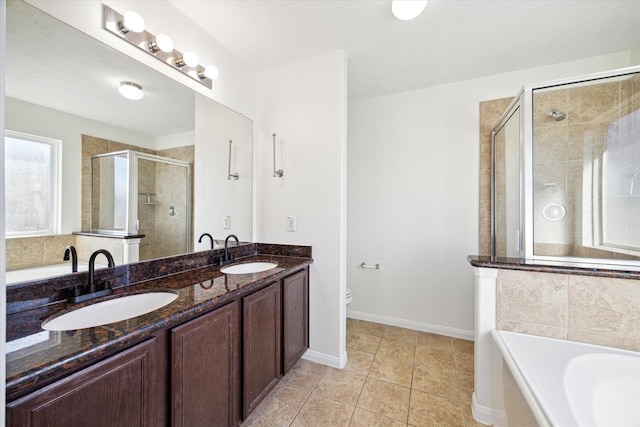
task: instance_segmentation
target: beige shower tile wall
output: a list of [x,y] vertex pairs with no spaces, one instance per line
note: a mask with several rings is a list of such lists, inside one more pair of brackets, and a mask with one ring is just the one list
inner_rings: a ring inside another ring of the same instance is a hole
[[6,271],[37,267],[62,263],[65,248],[69,245],[75,245],[75,235],[60,235],[58,236],[50,236],[11,238],[6,239]]
[[498,329],[627,349],[640,352],[640,280],[620,279],[522,271],[499,270],[497,282],[497,306],[496,313]]

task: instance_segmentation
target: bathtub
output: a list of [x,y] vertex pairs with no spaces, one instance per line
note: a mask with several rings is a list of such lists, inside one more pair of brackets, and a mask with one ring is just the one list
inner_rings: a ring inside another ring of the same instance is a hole
[[[5,281],[6,285],[27,281],[33,281],[53,277],[72,274],[71,263],[62,263],[53,265],[23,269],[8,271],[6,272]],[[88,270],[88,264],[79,262],[78,267],[79,272]],[[103,266],[99,267],[96,263],[96,268],[105,267]]]
[[[636,427],[640,426],[640,353],[600,346],[509,332],[493,330],[492,335],[506,365],[528,405],[538,425],[564,427]],[[511,416],[507,407],[507,420]]]

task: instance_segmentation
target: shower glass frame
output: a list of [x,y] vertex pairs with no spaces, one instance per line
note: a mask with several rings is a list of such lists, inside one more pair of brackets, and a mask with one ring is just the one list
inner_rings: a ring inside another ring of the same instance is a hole
[[189,162],[169,158],[130,150],[120,151],[107,153],[96,155],[91,157],[91,185],[90,224],[93,225],[93,191],[94,187],[93,160],[97,158],[115,157],[119,156],[127,158],[126,177],[127,184],[126,193],[127,206],[126,213],[126,226],[124,230],[102,229],[97,229],[91,228],[91,233],[108,234],[123,236],[130,236],[138,234],[138,199],[139,195],[138,188],[138,160],[145,160],[177,166],[186,168],[186,210],[185,214],[186,218],[186,247],[191,248],[191,190],[190,186],[191,178],[191,166]]
[[619,77],[629,76],[640,72],[640,66],[634,66],[600,73],[524,86],[505,111],[491,133],[491,243],[492,257],[496,256],[496,165],[496,135],[506,123],[516,110],[520,109],[520,139],[519,143],[520,153],[520,221],[518,233],[519,258],[523,259],[530,263],[537,264],[578,265],[587,267],[602,268],[603,263],[608,268],[619,270],[629,269],[640,270],[640,261],[605,258],[594,258],[574,256],[565,256],[535,255],[534,250],[534,173],[533,150],[534,145],[533,136],[534,131],[533,114],[533,94],[535,90],[547,89]]

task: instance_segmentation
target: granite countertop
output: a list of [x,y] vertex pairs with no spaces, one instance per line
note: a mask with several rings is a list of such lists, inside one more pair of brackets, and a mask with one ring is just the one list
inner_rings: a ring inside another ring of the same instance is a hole
[[9,314],[7,318],[7,333],[8,337],[6,361],[6,395],[9,402],[66,375],[142,341],[157,331],[175,326],[302,269],[314,262],[311,258],[256,254],[235,260],[236,263],[244,262],[265,261],[276,263],[277,267],[260,273],[229,275],[221,274],[219,265],[209,265],[166,276],[116,288],[111,296],[99,300],[135,293],[168,290],[178,293],[178,298],[166,306],[147,314],[123,321],[101,326],[77,330],[58,332],[45,331],[39,326],[44,320],[74,308],[90,304],[96,300],[80,304],[57,303]]
[[636,271],[630,270],[628,266],[619,266],[619,269],[613,267],[617,266],[591,264],[578,262],[572,263],[564,261],[535,261],[519,258],[496,257],[486,256],[473,256],[471,255],[466,258],[473,267],[529,271],[562,274],[585,275],[587,276],[632,279],[640,279],[640,271]]

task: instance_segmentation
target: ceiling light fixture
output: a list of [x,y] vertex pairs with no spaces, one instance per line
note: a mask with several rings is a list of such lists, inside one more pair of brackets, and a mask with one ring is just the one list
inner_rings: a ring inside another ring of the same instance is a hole
[[134,11],[126,11],[122,19],[119,23],[119,28],[122,33],[126,34],[130,32],[140,33],[145,30],[145,22],[141,15]]
[[428,0],[392,0],[391,6],[393,15],[398,19],[403,21],[410,20],[414,19],[422,13],[426,6]]
[[156,36],[145,30],[144,20],[137,12],[129,11],[122,15],[107,5],[103,5],[103,20],[104,29],[108,31],[147,53],[185,75],[211,89],[213,85],[213,79],[218,78],[219,72],[215,66],[209,65],[205,67],[198,64],[198,58],[196,54],[190,51],[181,52],[175,49],[173,41],[167,34],[161,33]]
[[127,81],[120,82],[119,91],[122,96],[130,100],[139,100],[143,98],[144,94],[141,86],[135,83]]
[[156,36],[155,40],[150,42],[148,48],[153,53],[160,51],[167,53],[173,52],[174,48],[174,44],[172,39],[168,35],[161,33]]

